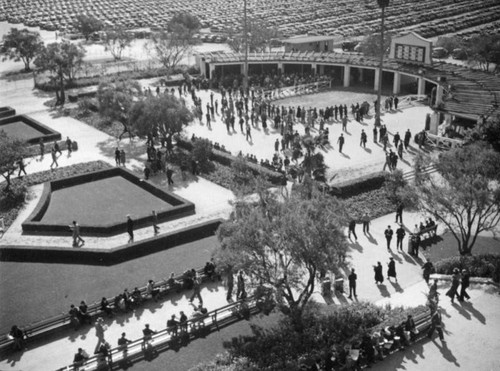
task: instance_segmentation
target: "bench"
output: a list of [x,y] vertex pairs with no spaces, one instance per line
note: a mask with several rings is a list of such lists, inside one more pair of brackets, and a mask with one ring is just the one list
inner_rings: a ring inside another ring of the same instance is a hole
[[[25,336],[25,342],[29,343],[41,338],[45,339],[49,336],[66,329],[72,327],[71,316],[66,312],[44,320],[36,322],[20,328],[23,332]],[[164,297],[173,291],[178,291],[184,287],[176,285],[173,286],[169,285],[169,279],[165,279],[154,283],[154,288],[159,290],[159,297]],[[106,314],[101,309],[101,302],[100,300],[88,305],[88,309],[87,313],[93,318]],[[0,337],[0,354],[10,351],[14,341],[10,338],[7,333]],[[152,299],[147,293],[147,285],[138,289],[141,293],[141,301],[139,305],[148,300]],[[203,282],[209,279],[204,273],[204,268],[200,268],[195,271]],[[115,312],[120,310],[114,306],[114,297],[107,298],[110,308]],[[184,274],[179,276],[173,277],[177,284],[183,281]]]
[[436,223],[435,225],[431,227],[425,228],[419,231],[418,234],[421,238],[423,240],[428,239],[437,235],[437,229],[438,225]]
[[152,335],[151,339],[146,342],[142,337],[133,341],[125,346],[118,346],[109,350],[109,354],[106,360],[100,355],[93,356],[86,360],[84,364],[76,368],[71,364],[58,369],[57,371],[67,371],[72,370],[89,371],[96,370],[106,367],[112,370],[114,365],[119,365],[123,366],[128,365],[143,359],[147,359],[157,353],[169,349],[174,349],[178,347],[180,343],[186,343],[200,336],[205,336],[211,332],[218,331],[222,328],[258,312],[255,299],[251,297],[246,300],[234,302],[212,311],[202,317],[192,318],[188,319],[185,330],[179,327],[176,336],[172,333],[171,329],[165,328]]

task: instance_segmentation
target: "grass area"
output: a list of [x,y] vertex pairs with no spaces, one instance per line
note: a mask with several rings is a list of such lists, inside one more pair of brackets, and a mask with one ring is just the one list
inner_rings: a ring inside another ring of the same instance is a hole
[[0,130],[5,132],[8,136],[12,138],[16,138],[21,140],[26,141],[39,137],[46,135],[27,124],[21,121],[17,121],[11,123],[5,124],[0,126]]
[[110,297],[122,292],[126,288],[132,289],[137,286],[144,286],[148,279],[158,280],[168,278],[171,272],[179,274],[187,269],[201,267],[209,260],[212,252],[218,244],[217,238],[214,236],[130,261],[109,267],[103,266],[89,266],[83,265],[10,262],[0,262],[0,270],[1,294],[2,302],[0,306],[0,333],[6,333],[13,324],[23,325],[62,313],[66,313],[71,303],[78,304],[82,299],[90,303],[101,300],[102,296]]
[[[455,256],[459,256],[457,242],[451,233],[447,232],[430,243],[428,247],[423,252],[424,256],[434,262],[446,258]],[[479,236],[472,250],[472,255],[485,254],[500,254],[500,241],[490,237],[483,237]]]
[[125,221],[125,215],[129,214],[134,218],[145,217],[151,214],[151,210],[162,211],[172,209],[172,205],[120,176],[109,177],[57,190],[52,192],[50,203],[42,218],[42,223],[68,224],[73,220],[78,220],[81,225],[103,225]]

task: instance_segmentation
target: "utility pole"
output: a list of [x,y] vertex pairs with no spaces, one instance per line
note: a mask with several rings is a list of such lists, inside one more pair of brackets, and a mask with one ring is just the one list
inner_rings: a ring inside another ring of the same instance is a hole
[[244,0],[244,46],[245,50],[244,71],[244,77],[243,86],[245,90],[248,88],[248,39],[247,18],[247,0]]

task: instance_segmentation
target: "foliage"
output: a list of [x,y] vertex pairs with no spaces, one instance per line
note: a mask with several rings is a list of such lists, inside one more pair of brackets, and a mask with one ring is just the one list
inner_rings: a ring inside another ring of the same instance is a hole
[[112,55],[115,61],[121,60],[124,49],[128,47],[132,43],[133,39],[133,34],[129,32],[122,28],[115,28],[106,30],[105,31],[102,39],[106,51],[109,51]]
[[489,72],[491,63],[495,65],[495,73],[500,69],[500,35],[479,35],[471,37],[467,42],[467,53],[469,57],[469,62],[478,66],[484,70]]
[[455,36],[450,37],[446,37],[440,36],[442,37],[438,37],[436,44],[437,47],[442,47],[446,49],[447,51],[451,53],[454,49],[461,49],[465,47],[464,40],[459,37]]
[[188,29],[181,24],[175,24],[170,27],[171,31],[169,32],[161,32],[153,35],[151,43],[146,44],[146,48],[153,51],[156,59],[164,66],[167,71],[167,75],[168,77],[183,58],[191,49],[193,42],[193,36]]
[[96,32],[100,31],[104,28],[104,24],[98,19],[93,16],[89,16],[85,14],[80,14],[76,16],[75,26],[84,36],[87,41],[88,41],[91,35]]
[[344,199],[343,202],[351,217],[356,220],[361,221],[362,217],[366,213],[370,219],[374,219],[395,211],[397,204],[392,203],[387,196],[387,194],[383,188],[373,190],[364,192],[354,196]]
[[432,179],[430,175],[422,173],[422,166],[416,166],[416,181],[412,191],[420,209],[444,224],[452,233],[458,243],[458,250],[463,255],[470,254],[479,232],[493,230],[498,224],[500,217],[500,189],[499,185],[500,175],[500,154],[491,149],[485,148],[478,144],[473,144],[461,148],[453,149],[440,155],[436,162],[436,168],[442,177],[439,181]]
[[5,54],[2,59],[3,61],[10,59],[23,62],[25,66],[25,72],[30,71],[30,62],[36,57],[43,47],[43,43],[39,33],[30,31],[27,29],[18,30],[17,28],[11,28],[10,32],[3,36],[3,46],[1,51]]
[[195,16],[187,12],[177,12],[172,18],[169,23],[167,28],[169,32],[173,32],[178,25],[182,25],[191,35],[198,31],[201,26],[199,19]]
[[294,323],[288,318],[281,319],[277,325],[270,328],[252,326],[252,336],[241,336],[232,340],[228,347],[228,353],[221,355],[214,361],[202,367],[198,366],[192,370],[200,371],[219,370],[270,370],[301,370],[305,364],[320,364],[323,369],[327,369],[324,362],[335,354],[334,369],[342,369],[343,357],[345,346],[360,342],[365,334],[370,334],[386,326],[398,326],[405,321],[409,314],[415,316],[427,309],[423,307],[409,308],[402,308],[380,307],[367,302],[361,302],[339,306],[326,307],[312,306],[308,307],[303,316],[304,330],[300,333],[295,330]]
[[212,156],[212,146],[209,140],[205,139],[197,139],[193,144],[193,149],[191,153],[193,160],[197,161],[199,166],[200,171],[204,173],[208,172],[213,169],[213,165],[210,160]]
[[77,71],[81,69],[86,50],[80,45],[76,45],[68,41],[64,41],[60,43],[52,43],[43,48],[38,57],[36,58],[34,63],[43,70],[49,71],[53,74],[51,79],[54,84],[59,86],[60,96],[57,92],[57,101],[56,105],[65,103],[65,95],[64,91],[65,85],[65,80],[71,82],[74,78]]
[[386,196],[393,205],[398,205],[402,203],[407,209],[415,207],[416,202],[414,198],[413,192],[408,188],[408,182],[404,179],[402,170],[396,170],[386,174],[386,178],[383,186]]
[[301,145],[305,150],[304,158],[301,164],[301,166],[305,173],[313,176],[315,180],[324,181],[324,177],[326,166],[323,154],[315,151],[319,145],[320,141],[320,136],[314,137],[310,135],[305,135],[301,137]]
[[26,143],[16,138],[11,138],[2,130],[0,130],[0,172],[6,181],[6,187],[2,190],[8,193],[10,191],[11,183],[11,177],[12,175],[18,167],[17,161],[27,156]]
[[487,143],[492,146],[495,151],[500,152],[500,114],[495,117],[491,117],[487,119],[483,120],[478,120],[478,123],[472,129],[468,131],[466,136],[466,140],[471,141],[483,141]]
[[[247,20],[248,50],[250,53],[256,52],[265,52],[270,48],[272,40],[281,37],[280,31],[263,20],[252,19],[248,17]],[[245,51],[245,41],[244,32],[239,33],[229,32],[228,44],[233,51],[241,53]]]
[[[360,52],[367,56],[371,56],[380,57],[380,34],[371,34],[363,39],[359,47],[359,52]],[[389,54],[392,37],[388,32],[384,32],[384,56]]]
[[98,86],[97,99],[99,103],[99,112],[110,121],[117,121],[121,123],[123,127],[123,131],[119,136],[120,140],[125,133],[132,134],[129,123],[130,115],[133,106],[139,99],[142,95],[141,87],[137,81],[123,80],[125,81],[109,82],[103,82]]
[[496,282],[500,282],[500,255],[485,254],[474,256],[457,256],[440,260],[434,263],[436,273],[450,275],[456,267],[460,270],[467,269],[471,276],[476,277],[492,278]]
[[333,198],[314,192],[310,199],[301,199],[296,194],[279,201],[278,196],[263,189],[259,189],[257,202],[243,201],[238,202],[234,218],[221,224],[217,233],[221,244],[214,254],[219,267],[231,267],[235,270],[244,270],[250,277],[249,285],[254,287],[263,285],[273,290],[275,297],[283,312],[289,313],[300,327],[300,317],[314,290],[316,281],[320,274],[336,272],[346,252],[347,247],[342,227],[347,222],[343,205]]
[[378,173],[369,174],[350,180],[336,184],[335,185],[335,191],[339,194],[341,198],[347,198],[351,197],[367,192],[378,189],[382,187],[385,181],[386,173],[384,172],[376,172]]
[[129,123],[134,133],[141,137],[145,137],[148,133],[158,133],[162,138],[172,139],[173,136],[181,133],[184,128],[193,120],[194,116],[192,110],[186,106],[183,99],[179,99],[172,95],[168,94],[163,94],[159,96],[148,96],[144,99],[140,100],[133,105],[130,111],[130,116]]

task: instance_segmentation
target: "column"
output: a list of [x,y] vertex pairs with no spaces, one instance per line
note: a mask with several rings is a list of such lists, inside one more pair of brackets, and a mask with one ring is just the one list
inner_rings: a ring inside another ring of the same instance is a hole
[[319,65],[319,73],[320,75],[324,75],[324,67],[326,66],[322,65]]
[[208,78],[211,79],[214,77],[215,67],[216,66],[212,63],[210,63],[209,66],[209,74]]
[[317,64],[315,63],[311,63],[311,70],[313,75],[316,75],[317,73]]
[[394,72],[393,87],[393,94],[397,95],[398,94],[400,93],[401,83],[401,74],[398,72]]
[[283,63],[282,62],[278,62],[278,74],[280,74],[284,73],[283,67]]
[[358,68],[359,72],[359,82],[363,82],[364,74],[364,69],[362,68]]
[[347,65],[345,65],[344,68],[343,85],[345,87],[349,87],[350,85],[350,71],[351,67]]
[[436,101],[435,105],[437,106],[443,102],[443,96],[444,90],[441,84],[437,86],[436,95]]
[[379,69],[377,69],[375,70],[374,81],[374,90],[377,91],[378,91],[378,87],[380,76]]
[[418,79],[418,89],[417,94],[420,95],[425,95],[425,82],[424,78],[420,77]]

